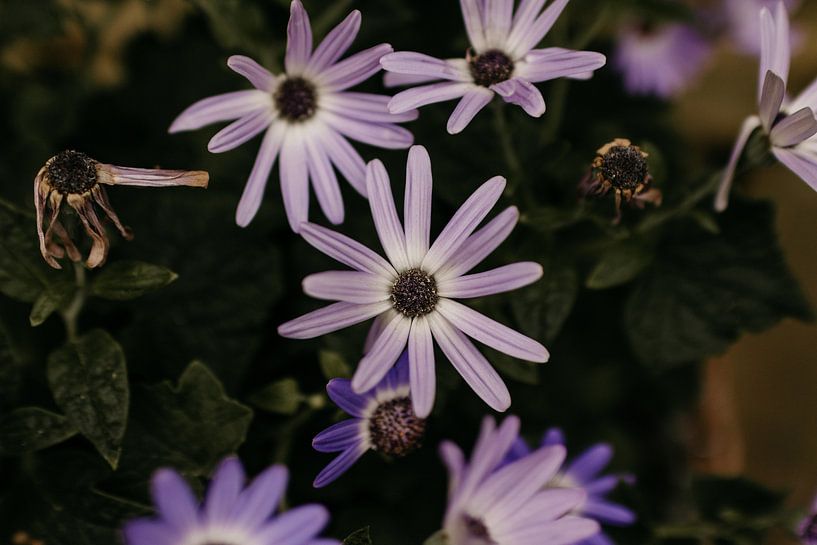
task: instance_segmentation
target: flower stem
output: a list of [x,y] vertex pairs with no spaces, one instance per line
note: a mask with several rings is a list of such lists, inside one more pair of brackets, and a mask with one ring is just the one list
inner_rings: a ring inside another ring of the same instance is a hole
[[510,171],[508,183],[505,192],[508,197],[514,195],[523,175],[521,163],[514,147],[505,114],[502,101],[494,101],[492,105],[495,129],[500,143],[505,162]]
[[65,325],[67,341],[74,342],[78,339],[78,319],[87,297],[86,273],[83,264],[74,262],[74,267],[76,291],[72,301],[61,313]]

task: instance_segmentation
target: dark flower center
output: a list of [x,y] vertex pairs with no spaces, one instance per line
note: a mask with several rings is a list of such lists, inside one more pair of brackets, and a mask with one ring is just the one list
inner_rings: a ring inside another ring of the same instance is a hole
[[465,528],[471,539],[470,542],[476,545],[495,545],[496,543],[491,537],[489,532],[482,520],[468,515],[463,516]]
[[803,525],[800,537],[808,543],[812,543],[817,542],[817,515],[814,515],[809,519],[807,523]]
[[61,152],[49,160],[46,166],[47,181],[51,187],[62,194],[84,194],[97,184],[97,162],[85,154],[77,151],[66,150]]
[[470,71],[475,83],[479,85],[487,87],[508,80],[512,75],[514,68],[514,63],[506,54],[498,50],[490,50],[470,59],[469,64]]
[[419,448],[425,429],[425,419],[418,418],[414,413],[410,397],[400,397],[379,405],[369,419],[369,428],[371,441],[375,449],[389,456],[402,457]]
[[312,117],[315,113],[317,109],[317,96],[315,87],[311,82],[299,77],[292,77],[285,80],[277,87],[273,95],[276,108],[280,116],[289,121],[294,122],[299,122],[304,121]]
[[634,189],[640,184],[644,183],[648,175],[648,168],[646,159],[640,149],[634,146],[613,146],[602,158],[599,169],[603,178],[611,183],[615,188],[623,190]]
[[420,269],[411,269],[401,273],[392,288],[391,299],[393,306],[397,311],[408,317],[412,318],[428,314],[434,309],[438,300],[436,281],[430,276]]

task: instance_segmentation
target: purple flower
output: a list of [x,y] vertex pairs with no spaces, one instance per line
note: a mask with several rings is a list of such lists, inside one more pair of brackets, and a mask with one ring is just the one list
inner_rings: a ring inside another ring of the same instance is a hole
[[817,140],[814,136],[817,132],[817,79],[794,100],[787,99],[786,90],[791,56],[789,18],[783,1],[776,5],[774,16],[765,6],[760,12],[761,52],[759,86],[759,114],[746,118],[741,129],[715,199],[715,210],[722,211],[727,209],[729,194],[738,162],[752,133],[760,127],[768,137],[774,156],[815,190],[817,190]]
[[544,446],[508,464],[501,464],[518,435],[519,419],[511,415],[497,429],[493,418],[486,417],[469,462],[466,462],[463,452],[452,442],[444,442],[439,449],[449,473],[448,506],[444,520],[443,533],[451,545],[569,545],[590,537],[599,532],[598,522],[570,514],[586,499],[584,490],[567,488],[547,489],[546,484],[554,478],[565,457],[564,446]]
[[678,94],[688,86],[700,72],[710,56],[711,49],[705,40],[691,27],[681,24],[669,24],[654,28],[647,28],[635,26],[627,26],[619,33],[613,63],[617,70],[623,75],[625,87],[629,93],[636,95],[654,95],[666,99]]
[[288,219],[292,230],[297,232],[301,223],[308,219],[310,179],[323,213],[334,224],[343,223],[344,207],[334,167],[361,195],[366,195],[364,162],[346,138],[383,148],[404,149],[413,143],[412,133],[394,123],[416,119],[418,112],[409,110],[396,115],[386,110],[389,97],[374,94],[347,92],[348,88],[364,81],[380,70],[379,58],[393,50],[389,44],[381,44],[337,62],[351,45],[360,28],[361,14],[356,10],[330,32],[314,51],[309,18],[300,1],[292,0],[284,74],[274,75],[249,58],[239,55],[228,58],[228,66],[249,81],[255,89],[232,92],[210,97],[195,103],[179,115],[168,130],[172,133],[196,129],[217,122],[236,120],[214,135],[207,146],[210,152],[219,153],[231,150],[264,132],[260,149],[237,210],[236,221],[241,226],[248,225],[259,209],[268,178],[276,158],[280,155],[281,190]]
[[234,456],[224,459],[215,472],[203,502],[199,505],[190,487],[176,471],[168,469],[157,470],[152,480],[152,494],[158,514],[157,518],[142,518],[129,521],[123,529],[127,545],[208,545],[212,544],[241,545],[339,545],[339,541],[317,537],[329,520],[328,511],[321,505],[307,505],[291,509],[273,517],[276,506],[281,502],[289,474],[284,466],[274,465],[260,474],[244,489],[245,475],[240,461]]
[[803,545],[817,545],[817,496],[812,502],[809,513],[800,523],[797,530],[798,537]]
[[[778,0],[723,0],[723,7],[730,33],[735,44],[741,51],[750,54],[758,54],[761,50],[761,34],[758,14],[762,8],[775,9]],[[801,0],[784,0],[788,10],[795,10],[800,4]]]
[[314,487],[323,487],[334,481],[353,465],[368,449],[378,451],[388,456],[402,457],[419,448],[425,429],[425,420],[415,415],[410,399],[408,353],[404,351],[395,365],[375,388],[363,394],[355,393],[348,379],[332,379],[327,386],[327,393],[334,403],[353,418],[338,423],[318,434],[313,441],[313,447],[320,452],[341,452],[314,480]]
[[303,281],[304,292],[314,297],[338,302],[281,325],[278,331],[282,336],[301,339],[312,338],[376,317],[367,340],[368,351],[360,362],[351,383],[354,392],[363,393],[378,385],[408,344],[410,384],[415,413],[423,419],[431,412],[435,394],[435,379],[433,339],[469,385],[493,409],[503,411],[510,406],[510,395],[504,382],[466,335],[509,355],[530,361],[545,362],[549,353],[541,344],[457,302],[455,298],[474,298],[508,291],[530,284],[542,276],[542,266],[531,262],[517,263],[474,274],[466,274],[492,252],[510,233],[518,218],[518,210],[511,206],[479,230],[474,232],[500,197],[505,186],[505,178],[493,177],[476,190],[455,214],[433,244],[429,244],[432,184],[430,159],[424,147],[413,146],[408,157],[403,225],[397,214],[387,173],[380,160],[370,161],[367,171],[367,189],[375,226],[388,260],[350,238],[311,223],[302,224],[301,235],[314,247],[355,270],[323,272],[309,276]]
[[436,82],[397,93],[387,106],[392,113],[404,113],[425,105],[460,98],[459,103],[448,120],[447,129],[450,134],[460,133],[483,107],[490,102],[496,93],[506,102],[520,106],[531,116],[538,117],[545,113],[545,103],[540,91],[532,84],[562,77],[586,78],[606,63],[605,56],[600,53],[570,50],[557,47],[534,49],[552,27],[569,0],[555,0],[542,12],[546,0],[521,0],[514,14],[514,0],[459,0],[471,46],[464,59],[442,60],[417,52],[399,52],[386,55],[380,61],[386,72],[386,85],[397,85]]

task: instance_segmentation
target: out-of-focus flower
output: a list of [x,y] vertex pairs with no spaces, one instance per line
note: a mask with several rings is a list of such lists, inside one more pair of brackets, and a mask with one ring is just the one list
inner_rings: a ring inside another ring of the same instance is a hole
[[800,523],[797,529],[797,533],[800,540],[803,545],[817,545],[817,497],[815,497],[811,504],[809,513]]
[[482,108],[490,102],[496,93],[506,102],[518,105],[533,117],[540,117],[546,109],[542,93],[532,84],[562,77],[584,78],[605,64],[606,58],[600,53],[570,50],[557,47],[534,49],[552,27],[569,0],[555,0],[542,12],[546,0],[522,0],[514,14],[514,0],[461,0],[461,8],[471,46],[464,59],[439,59],[417,52],[397,52],[384,56],[381,63],[387,72],[386,85],[397,85],[444,81],[420,86],[399,93],[389,102],[388,109],[394,113],[406,112],[425,105],[460,98],[459,103],[448,120],[447,129],[452,135],[461,132]]
[[282,498],[287,484],[288,472],[284,466],[274,465],[262,472],[245,488],[245,474],[240,461],[233,456],[223,460],[215,472],[203,502],[199,505],[190,487],[178,473],[170,469],[163,469],[156,472],[152,479],[152,494],[158,517],[134,519],[125,525],[124,534],[127,545],[234,545],[340,545],[338,541],[317,537],[328,522],[329,514],[323,506],[313,504],[297,507],[275,516],[274,511]]
[[760,11],[761,54],[758,96],[759,100],[759,114],[746,118],[741,129],[715,199],[715,210],[722,211],[727,208],[730,191],[738,162],[751,134],[760,127],[768,137],[771,150],[776,158],[817,191],[817,117],[817,79],[794,100],[787,99],[786,94],[790,63],[790,32],[788,15],[784,2],[777,2],[774,15],[767,7]]
[[[761,33],[758,15],[763,8],[773,10],[779,0],[723,0],[723,7],[730,34],[736,46],[743,52],[754,55],[761,52]],[[783,0],[789,10],[795,10],[800,4],[802,0]]]
[[711,48],[704,38],[695,30],[689,26],[681,24],[669,24],[652,28],[641,26],[626,26],[618,35],[616,48],[613,57],[613,65],[623,75],[625,88],[629,93],[637,95],[654,95],[665,99],[673,97],[687,88],[701,71],[710,56]]
[[622,202],[643,208],[647,202],[659,207],[663,199],[660,190],[651,187],[652,181],[647,162],[648,154],[626,139],[618,138],[598,149],[590,171],[582,181],[579,190],[585,196],[604,197],[611,189],[614,190],[616,215],[613,223],[618,223],[621,218],[621,210]]
[[132,232],[120,222],[108,199],[104,185],[122,185],[156,187],[178,186],[207,187],[209,176],[207,172],[123,167],[98,162],[83,153],[69,150],[60,153],[48,160],[34,179],[34,200],[37,217],[37,226],[42,256],[49,265],[58,269],[62,267],[56,260],[66,255],[75,262],[81,260],[81,256],[58,217],[64,200],[74,209],[92,241],[92,245],[86,264],[90,269],[104,264],[109,248],[109,240],[103,225],[95,210],[96,204],[114,224],[125,239],[132,239]]
[[375,388],[363,394],[355,393],[348,379],[332,379],[327,386],[327,393],[334,403],[353,418],[338,423],[318,434],[313,441],[313,447],[320,452],[342,452],[314,480],[314,487],[323,487],[337,479],[348,469],[369,449],[394,457],[403,457],[420,447],[425,430],[425,420],[416,416],[410,399],[408,353],[404,351],[395,365]]
[[459,447],[450,442],[444,442],[439,449],[449,474],[448,505],[443,526],[444,537],[450,545],[570,545],[599,533],[600,527],[596,521],[571,514],[585,501],[586,493],[578,488],[546,488],[547,483],[554,479],[565,457],[564,446],[544,446],[509,463],[502,464],[519,431],[519,419],[510,415],[497,430],[493,417],[487,417],[483,420],[481,432],[468,463]]
[[279,169],[282,195],[290,227],[297,232],[302,222],[308,220],[310,179],[320,207],[332,224],[343,223],[344,206],[334,166],[360,194],[366,195],[364,161],[346,138],[383,148],[407,149],[413,141],[412,133],[394,123],[413,120],[418,113],[409,109],[399,114],[391,114],[386,107],[390,97],[373,94],[346,91],[380,71],[379,58],[393,50],[389,44],[381,44],[338,61],[351,45],[360,28],[361,14],[356,10],[329,33],[314,51],[310,20],[300,0],[292,0],[284,74],[274,75],[248,57],[238,55],[228,58],[228,66],[251,83],[255,89],[221,94],[196,102],[178,116],[169,129],[171,133],[196,129],[218,122],[236,120],[213,136],[208,145],[209,152],[220,153],[232,150],[260,134],[264,135],[255,163],[238,206],[236,220],[239,226],[247,226],[258,211],[273,164],[280,154]]
[[502,352],[528,361],[545,362],[549,353],[541,344],[459,303],[453,299],[480,297],[508,291],[530,284],[542,276],[542,266],[531,262],[517,263],[475,274],[466,274],[492,252],[510,233],[518,218],[518,211],[512,206],[478,231],[473,233],[500,197],[505,186],[505,178],[494,177],[477,189],[454,215],[433,244],[429,245],[432,181],[430,158],[423,147],[415,146],[409,151],[403,225],[397,214],[388,175],[379,159],[368,163],[367,186],[374,223],[388,260],[346,236],[310,223],[302,224],[301,235],[314,247],[355,270],[318,273],[303,279],[304,292],[314,297],[338,302],[281,325],[278,330],[282,336],[302,339],[316,337],[376,317],[367,341],[369,349],[360,362],[351,382],[353,392],[362,393],[374,387],[386,374],[408,343],[411,394],[415,413],[423,418],[430,414],[436,391],[433,339],[471,388],[493,409],[503,411],[510,406],[510,395],[504,382],[466,335]]

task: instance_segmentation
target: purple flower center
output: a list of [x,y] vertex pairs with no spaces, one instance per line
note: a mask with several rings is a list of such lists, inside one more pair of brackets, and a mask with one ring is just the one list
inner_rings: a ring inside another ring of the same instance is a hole
[[512,75],[514,68],[514,63],[506,54],[498,50],[490,50],[469,59],[469,68],[475,83],[482,86],[487,87],[508,80]]
[[438,299],[436,282],[434,278],[420,269],[416,268],[401,272],[393,285],[390,298],[394,309],[406,316],[412,318],[425,315],[431,312],[436,306]]
[[85,154],[77,151],[67,150],[61,152],[49,160],[46,165],[46,178],[49,185],[61,194],[82,194],[92,189],[97,183],[97,162]]
[[601,158],[601,163],[598,168],[602,178],[618,189],[624,190],[629,189],[636,189],[639,184],[643,184],[648,176],[648,166],[643,152],[637,146],[613,146]]
[[292,122],[302,122],[312,117],[315,113],[317,109],[317,96],[315,87],[311,82],[299,77],[286,78],[275,90],[273,96],[276,108],[280,116],[286,120]]
[[470,538],[468,542],[469,544],[478,545],[496,545],[496,542],[492,539],[488,530],[484,523],[478,518],[472,517],[468,515],[464,515],[463,520],[466,531]]
[[369,419],[369,429],[371,441],[375,449],[389,456],[402,457],[419,448],[425,429],[425,420],[415,416],[410,397],[402,397],[380,404]]

